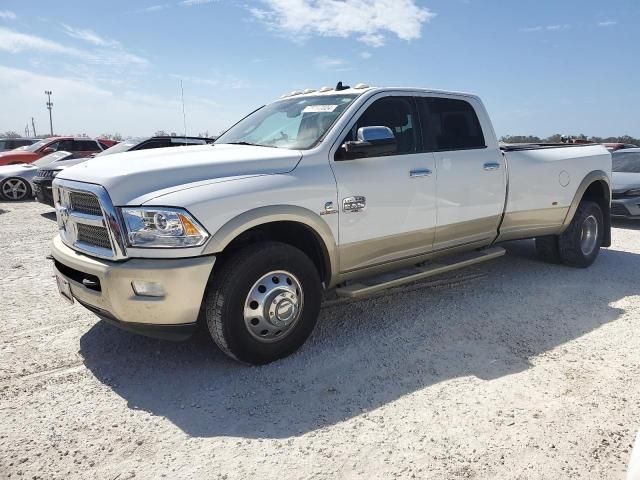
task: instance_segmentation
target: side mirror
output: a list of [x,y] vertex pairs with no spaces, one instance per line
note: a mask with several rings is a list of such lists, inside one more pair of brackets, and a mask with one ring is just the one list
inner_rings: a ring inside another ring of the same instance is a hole
[[43,149],[42,152],[43,155],[47,155],[55,152],[55,150],[54,149],[50,147],[47,147]]
[[357,132],[357,140],[345,142],[341,147],[344,153],[344,159],[350,159],[382,156],[392,154],[397,151],[397,141],[391,129],[385,126],[370,126],[359,128]]

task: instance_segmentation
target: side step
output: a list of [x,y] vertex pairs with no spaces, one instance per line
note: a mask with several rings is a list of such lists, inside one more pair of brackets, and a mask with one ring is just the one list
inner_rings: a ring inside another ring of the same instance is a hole
[[364,297],[386,289],[417,281],[440,274],[455,270],[479,263],[491,260],[502,256],[506,253],[505,249],[501,247],[493,247],[488,249],[475,251],[470,254],[463,255],[461,260],[451,264],[423,264],[417,265],[411,268],[377,276],[362,280],[357,283],[350,284],[336,289],[337,295],[341,297],[356,298]]

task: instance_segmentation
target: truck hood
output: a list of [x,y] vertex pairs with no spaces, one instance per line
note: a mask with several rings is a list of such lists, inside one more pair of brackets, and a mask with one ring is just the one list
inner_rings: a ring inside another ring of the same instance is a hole
[[635,189],[640,188],[640,173],[624,172],[612,172],[612,190],[615,192],[623,192],[631,189]]
[[222,144],[163,148],[121,153],[94,158],[64,170],[56,177],[58,178],[101,185],[107,189],[112,201],[116,205],[140,203],[154,196],[153,192],[166,193],[187,188],[191,185],[219,181],[226,178],[269,174],[286,173],[294,169],[302,156],[301,151],[255,146]]
[[15,150],[11,150],[0,152],[0,159],[8,157],[13,157],[17,159],[23,159],[38,158],[40,155],[36,153],[27,151],[23,151],[14,149]]

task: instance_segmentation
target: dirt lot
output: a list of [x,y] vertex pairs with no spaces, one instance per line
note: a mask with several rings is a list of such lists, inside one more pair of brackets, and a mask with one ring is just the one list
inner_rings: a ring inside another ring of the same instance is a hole
[[614,243],[588,271],[538,263],[531,241],[508,243],[508,254],[501,259],[454,275],[358,302],[326,301],[317,329],[305,347],[294,356],[264,367],[249,368],[226,359],[206,338],[177,344],[132,335],[104,324],[77,304],[72,306],[59,299],[46,255],[56,226],[50,209],[34,202],[0,205],[0,478],[69,479],[187,478],[266,479],[297,478],[479,478],[519,479],[622,478],[640,421],[640,225],[624,224],[613,230]]

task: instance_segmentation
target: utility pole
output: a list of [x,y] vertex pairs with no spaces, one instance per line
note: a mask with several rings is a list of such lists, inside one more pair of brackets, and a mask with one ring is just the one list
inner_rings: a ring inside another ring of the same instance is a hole
[[31,117],[32,129],[34,139],[36,136],[37,138],[37,134],[36,132],[34,119],[35,118]]
[[43,93],[48,96],[48,100],[46,104],[48,111],[49,109],[50,125],[50,132],[51,136],[53,136],[52,115],[52,110],[53,104],[51,100],[52,91],[47,90]]

